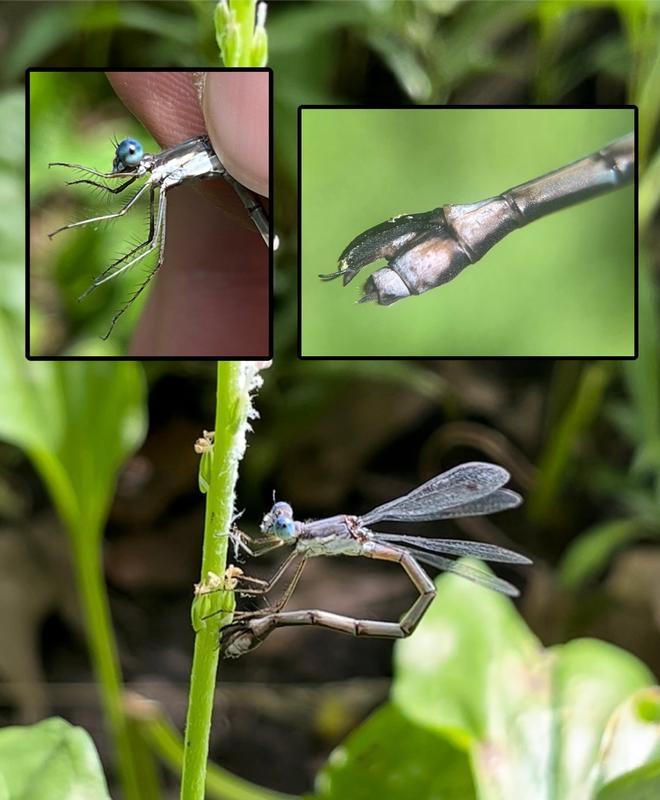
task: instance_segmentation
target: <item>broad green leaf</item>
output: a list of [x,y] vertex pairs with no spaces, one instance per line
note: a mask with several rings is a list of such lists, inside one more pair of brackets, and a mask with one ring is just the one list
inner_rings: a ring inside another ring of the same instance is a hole
[[[443,574],[437,581],[437,597],[413,636],[398,644],[395,650],[395,679],[393,687],[393,700],[407,715],[418,723],[445,733],[463,746],[491,736],[495,728],[508,725],[506,717],[512,717],[524,706],[527,718],[535,716],[534,707],[544,716],[546,687],[536,680],[536,674],[541,668],[543,656],[541,645],[517,613],[512,603],[503,596],[477,586],[462,578]],[[495,695],[506,687],[506,696],[497,702]]]
[[145,384],[142,369],[134,363],[106,362],[27,362],[17,347],[17,332],[8,315],[0,312],[0,438],[24,449],[39,471],[51,494],[58,510],[71,531],[84,531],[89,535],[100,532],[114,489],[117,473],[122,463],[141,441],[145,427]]
[[[627,788],[644,786],[650,778],[660,791],[660,690],[657,686],[640,690],[618,707],[608,722],[602,742],[598,766],[599,772],[598,781],[603,787],[601,794],[607,798],[606,783],[620,784],[617,791],[622,791],[624,784]],[[623,776],[627,776],[623,782],[619,783]],[[621,794],[621,797],[634,796]]]
[[596,796],[595,800],[656,800],[660,795],[660,761],[656,761],[631,772],[606,785]]
[[635,691],[653,683],[653,677],[639,660],[614,646],[594,640],[579,640],[545,650],[528,629],[509,600],[452,575],[444,575],[437,580],[438,597],[413,636],[397,644],[393,699],[399,709],[416,723],[447,738],[471,754],[479,800],[510,800],[513,796],[541,800],[582,800],[593,793],[602,738],[612,712]]
[[36,800],[40,799],[57,800],[110,800],[100,761],[91,738],[82,728],[73,726],[61,718],[51,718],[32,726],[22,727],[8,727],[0,731],[0,798],[10,798],[14,800]]
[[423,800],[434,798],[445,800],[471,800],[475,795],[468,756],[441,736],[411,721],[394,704],[386,704],[378,710],[332,754],[317,778],[317,792],[313,800],[371,800],[376,797],[385,800]]
[[548,673],[552,686],[552,696],[548,712],[552,720],[552,733],[544,745],[552,754],[552,776],[544,796],[576,800],[592,795],[599,762],[601,743],[611,716],[615,709],[635,691],[653,682],[653,677],[642,663],[625,651],[601,641],[582,639],[548,649]]

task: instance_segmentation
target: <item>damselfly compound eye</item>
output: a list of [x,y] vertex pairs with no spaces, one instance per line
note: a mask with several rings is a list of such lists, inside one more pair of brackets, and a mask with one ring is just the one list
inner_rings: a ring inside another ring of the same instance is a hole
[[295,524],[293,520],[282,515],[276,515],[273,526],[274,533],[279,537],[286,540],[292,538],[295,534]]
[[113,172],[123,172],[133,167],[138,166],[144,155],[143,148],[139,140],[128,138],[121,141],[116,148],[113,164]]

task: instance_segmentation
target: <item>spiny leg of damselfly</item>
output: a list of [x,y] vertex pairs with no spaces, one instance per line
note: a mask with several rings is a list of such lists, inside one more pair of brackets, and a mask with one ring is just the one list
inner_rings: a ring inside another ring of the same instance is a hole
[[118,194],[125,190],[129,186],[137,180],[140,176],[134,175],[122,184],[116,187],[111,187],[104,184],[86,179],[81,179],[73,181],[67,181],[67,185],[87,184],[106,191],[113,194]]
[[152,185],[148,180],[136,193],[126,205],[122,207],[119,211],[104,215],[68,224],[61,227],[49,234],[50,239],[60,232],[64,230],[82,226],[98,222],[117,218],[125,215],[147,188]]
[[[140,177],[133,172],[119,173],[100,173],[92,169],[77,165],[60,162],[52,162],[48,166],[66,166],[88,174],[104,177],[106,179],[115,179],[125,177],[129,179],[118,186],[113,187],[94,181],[86,179],[80,179],[72,181],[67,181],[65,185],[87,184],[113,194],[118,194],[122,192],[136,181]],[[55,235],[60,229],[51,235]]]
[[150,251],[135,259],[129,264],[117,270],[117,266],[128,259],[143,248],[149,246],[153,243],[155,231],[154,204],[155,188],[151,184],[149,198],[149,232],[146,240],[140,243],[111,264],[96,277],[91,285],[79,296],[78,300],[81,301],[99,286],[118,275],[145,255]]
[[134,172],[110,172],[106,173],[97,171],[91,168],[81,165],[64,162],[51,162],[47,165],[50,167],[55,166],[62,166],[74,169],[93,175],[107,179],[121,177],[136,177]]
[[113,316],[108,331],[101,338],[107,341],[117,322],[144,290],[162,266],[164,254],[166,227],[166,192],[161,189],[159,196],[157,220],[151,242],[146,250],[110,275],[100,281],[96,285],[110,280],[128,269],[133,265],[147,256],[160,244],[157,263],[153,269],[148,272],[146,280],[139,286],[117,312]]

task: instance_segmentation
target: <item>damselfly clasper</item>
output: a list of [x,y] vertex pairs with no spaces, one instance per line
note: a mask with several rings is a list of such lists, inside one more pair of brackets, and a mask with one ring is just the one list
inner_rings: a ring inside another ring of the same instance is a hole
[[[278,582],[295,559],[299,562],[280,600],[260,611],[237,613],[233,624],[223,630],[222,643],[225,656],[236,657],[254,648],[278,627],[296,625],[317,625],[350,635],[392,638],[404,638],[413,632],[435,596],[435,585],[420,564],[425,564],[463,577],[485,587],[510,596],[518,596],[518,589],[510,583],[474,566],[453,560],[446,556],[469,556],[486,561],[514,564],[531,564],[530,559],[511,550],[491,544],[456,540],[426,538],[404,534],[383,533],[372,530],[374,524],[385,521],[409,523],[489,514],[517,507],[523,501],[518,494],[504,487],[510,477],[506,470],[494,464],[471,462],[456,467],[431,479],[406,495],[384,504],[361,516],[341,515],[314,521],[303,522],[295,520],[292,507],[287,502],[276,502],[263,519],[261,526],[262,537],[252,538],[241,532],[235,534],[236,545],[252,555],[258,555],[284,545],[292,546],[292,551],[268,582],[240,575],[236,591],[240,594],[266,595]],[[334,556],[358,556],[399,563],[420,595],[397,622],[358,619],[320,610],[282,611],[297,585],[308,558],[321,555]]]
[[361,233],[350,242],[340,255],[336,272],[318,275],[325,282],[341,277],[344,287],[367,265],[381,258],[387,259],[387,266],[377,270],[366,280],[359,303],[374,301],[380,305],[390,305],[406,297],[420,294],[453,280],[468,266],[478,261],[496,244],[513,231],[554,212],[620,188],[633,181],[635,166],[635,136],[631,133],[574,162],[482,201],[466,204],[447,204],[423,213],[400,214]]
[[153,253],[157,253],[157,261],[121,308],[112,317],[109,329],[102,338],[107,339],[120,317],[145,289],[162,265],[165,244],[166,226],[167,192],[172,188],[184,183],[222,176],[233,188],[267,247],[270,242],[269,221],[266,213],[254,194],[233,178],[227,171],[215,153],[208,138],[201,135],[154,155],[144,153],[142,145],[135,139],[125,139],[116,145],[112,171],[104,173],[78,164],[54,162],[48,166],[62,166],[80,171],[89,177],[68,181],[69,185],[88,184],[109,194],[118,195],[138,182],[143,181],[128,202],[117,210],[65,225],[49,234],[51,238],[62,231],[119,218],[128,213],[142,196],[148,196],[149,208],[148,230],[145,239],[106,267],[79,298],[81,300],[101,285],[123,274]]

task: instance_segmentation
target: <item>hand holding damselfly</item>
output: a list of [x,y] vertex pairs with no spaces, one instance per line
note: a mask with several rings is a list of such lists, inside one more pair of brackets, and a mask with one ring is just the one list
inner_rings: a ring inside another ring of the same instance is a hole
[[[104,173],[77,164],[54,162],[48,166],[62,166],[82,171],[89,177],[69,182],[69,184],[87,184],[111,194],[119,194],[141,179],[146,179],[133,196],[120,210],[65,225],[49,234],[51,238],[64,230],[119,218],[127,213],[147,191],[149,202],[149,227],[146,239],[117,259],[98,275],[88,289],[80,296],[81,300],[101,285],[121,275],[155,251],[159,254],[155,266],[126,302],[112,317],[110,328],[102,339],[107,339],[119,319],[144,290],[162,265],[166,234],[167,191],[184,183],[216,177],[221,177],[230,184],[238,196],[267,247],[270,243],[269,222],[267,215],[253,193],[233,178],[224,167],[215,153],[208,138],[203,136],[191,139],[155,155],[145,154],[141,145],[136,139],[126,139],[116,145],[112,172]],[[119,185],[108,185],[88,176],[112,181],[120,180]]]

